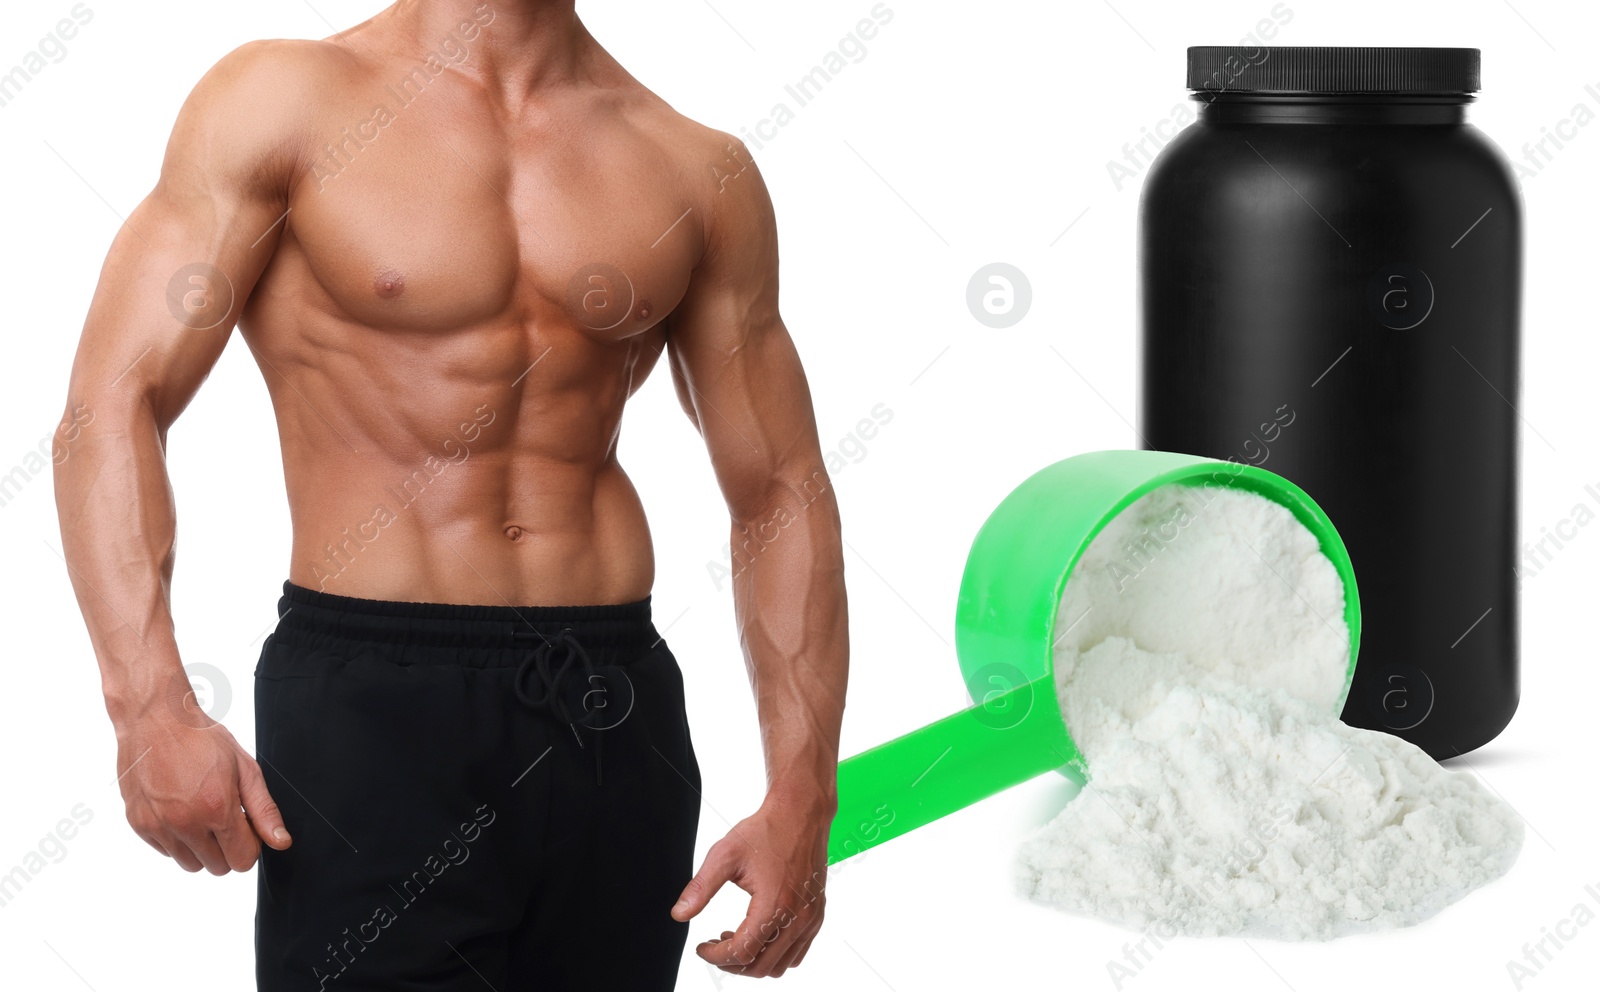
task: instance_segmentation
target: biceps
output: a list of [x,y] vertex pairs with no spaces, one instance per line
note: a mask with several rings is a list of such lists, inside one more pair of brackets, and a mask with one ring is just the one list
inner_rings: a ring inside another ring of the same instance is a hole
[[705,441],[721,488],[735,516],[746,516],[789,492],[798,492],[822,467],[809,387],[793,341],[780,321],[723,352],[684,346],[675,353],[674,368]]
[[274,219],[272,203],[190,194],[176,195],[159,187],[132,214],[112,242],[84,327],[73,372],[73,395],[119,396],[148,403],[163,427],[176,418],[219,358],[239,313],[275,243],[275,237],[261,237]]

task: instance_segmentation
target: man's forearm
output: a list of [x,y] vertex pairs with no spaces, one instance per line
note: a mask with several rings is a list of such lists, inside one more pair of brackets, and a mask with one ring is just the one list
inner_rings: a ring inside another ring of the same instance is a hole
[[848,670],[848,624],[838,509],[829,479],[820,467],[797,484],[788,485],[754,518],[734,522],[735,605],[743,648],[756,701],[766,763],[769,797],[831,813],[836,803],[835,788],[839,741]]
[[174,512],[160,434],[153,412],[143,400],[116,396],[113,387],[80,397],[76,391],[69,409],[84,407],[95,410],[95,420],[64,447],[55,467],[54,480],[64,557],[101,671],[107,710],[118,727],[143,715],[153,705],[168,699],[182,675],[167,596],[175,532]]

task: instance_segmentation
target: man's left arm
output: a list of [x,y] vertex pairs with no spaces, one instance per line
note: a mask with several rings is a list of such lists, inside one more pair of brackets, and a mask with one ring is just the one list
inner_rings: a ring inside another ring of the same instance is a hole
[[[697,915],[726,881],[751,895],[746,917],[735,931],[699,945],[696,953],[713,964],[752,977],[778,976],[801,961],[822,922],[829,828],[836,808],[835,782],[848,667],[847,618],[839,514],[821,453],[809,391],[795,346],[779,315],[776,225],[769,195],[753,163],[713,192],[705,214],[706,250],[685,298],[668,320],[667,340],[674,381],[682,404],[705,439],[730,515],[734,602],[740,638],[757,707],[766,766],[767,792],[760,809],[713,846],[671,913],[681,921]],[[735,142],[736,157],[749,163],[747,152]]]

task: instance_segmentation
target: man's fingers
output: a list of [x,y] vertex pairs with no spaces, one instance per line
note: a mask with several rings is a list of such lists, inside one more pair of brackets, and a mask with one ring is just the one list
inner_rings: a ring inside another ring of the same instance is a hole
[[775,970],[775,974],[780,974],[784,970],[796,967],[802,962],[814,938],[815,928],[813,930],[793,942],[780,961]]
[[815,932],[802,942],[798,951],[789,967],[797,967],[802,963],[806,956],[815,939]]
[[242,809],[235,809],[228,818],[227,822],[213,833],[226,859],[228,865],[233,871],[246,872],[253,866],[259,856],[260,846],[257,836]]
[[685,922],[700,913],[725,883],[734,880],[735,860],[721,841],[708,850],[706,858],[699,871],[687,884],[671,911],[671,917],[680,922]]
[[260,840],[276,850],[285,850],[291,845],[292,840],[283,822],[280,810],[269,792],[257,762],[241,750],[238,755],[240,798],[250,825]]
[[[779,976],[803,958],[822,921],[821,887],[808,883],[802,887],[788,880],[800,858],[778,858],[776,865],[755,858],[761,848],[743,842],[743,833],[737,829],[713,846],[696,876],[688,883],[671,913],[676,920],[686,921],[701,912],[725,882],[732,882],[751,896],[744,918],[735,931],[724,931],[721,938],[703,942],[694,949],[698,957],[727,972],[755,978]],[[818,841],[816,855],[820,858],[821,845]]]
[[788,966],[791,948],[803,937],[802,926],[792,911],[781,906],[766,923],[758,927],[756,933],[759,944],[755,961],[743,970],[742,974],[759,978],[781,976]]
[[818,926],[814,925],[810,931],[802,934],[794,940],[771,971],[772,977],[780,977],[788,970],[799,966],[803,960],[815,936]]
[[702,959],[720,967],[740,969],[738,973],[752,977],[765,977],[792,939],[792,931],[788,925],[795,922],[791,911],[768,902],[752,900],[749,912],[732,936],[717,942],[699,945],[697,952]]
[[708,963],[717,967],[743,974],[746,966],[754,963],[758,946],[738,935],[731,933],[719,939],[706,941],[696,947],[696,954]]
[[180,838],[172,835],[167,835],[160,838],[159,842],[171,858],[179,864],[185,871],[193,873],[201,870],[203,866],[201,858]]
[[159,853],[171,859],[172,856],[167,847],[150,836],[141,833],[137,834],[150,846]]
[[227,858],[214,834],[208,831],[185,838],[189,848],[198,859],[206,871],[217,876],[228,874],[231,869]]

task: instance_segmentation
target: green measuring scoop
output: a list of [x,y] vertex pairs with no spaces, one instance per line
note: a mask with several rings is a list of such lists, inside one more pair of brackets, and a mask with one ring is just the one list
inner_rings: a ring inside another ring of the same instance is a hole
[[993,511],[974,539],[960,585],[955,624],[957,660],[976,705],[840,762],[838,773],[838,804],[829,839],[830,865],[1044,773],[1062,769],[1083,776],[1084,761],[1064,722],[1054,686],[1053,651],[1058,606],[1067,578],[1090,543],[1122,510],[1147,493],[1170,484],[1231,488],[1257,493],[1286,507],[1316,538],[1344,584],[1349,653],[1345,692],[1355,665],[1361,624],[1354,571],[1343,543],[1327,516],[1304,491],[1279,475],[1245,464],[1159,451],[1115,450],[1083,454],[1052,464],[1021,483]]

